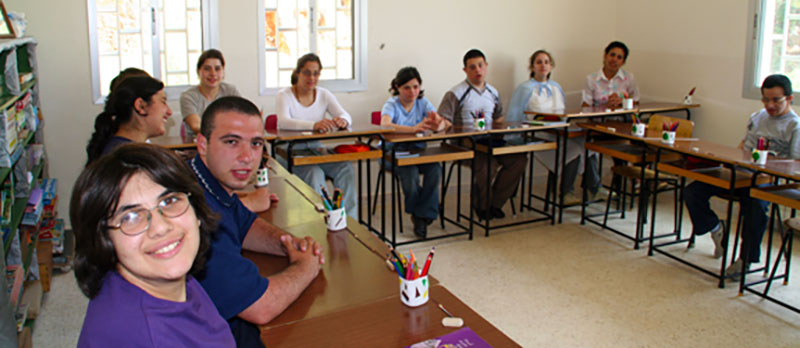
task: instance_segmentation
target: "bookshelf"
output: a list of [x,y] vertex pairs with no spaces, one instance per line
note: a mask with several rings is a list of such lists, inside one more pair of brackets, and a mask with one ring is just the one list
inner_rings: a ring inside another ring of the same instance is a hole
[[52,243],[57,243],[56,232],[52,230],[54,224],[49,222],[48,218],[55,219],[57,215],[53,207],[47,208],[46,203],[55,204],[55,180],[47,178],[47,167],[43,144],[44,123],[40,108],[36,54],[36,40],[30,37],[0,40],[0,66],[6,66],[5,72],[0,72],[0,228],[2,232],[2,256],[0,266],[7,271],[0,284],[0,346],[29,345],[34,320],[41,303],[41,294],[49,289],[52,266]]

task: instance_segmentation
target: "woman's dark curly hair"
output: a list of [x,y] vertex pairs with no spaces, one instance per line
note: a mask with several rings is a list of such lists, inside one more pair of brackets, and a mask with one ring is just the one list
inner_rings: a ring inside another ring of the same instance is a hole
[[117,270],[118,257],[108,233],[120,233],[109,229],[107,225],[112,213],[117,210],[120,196],[129,179],[137,173],[144,173],[154,182],[173,192],[181,192],[188,193],[191,206],[200,223],[200,240],[198,253],[190,270],[189,274],[196,274],[203,268],[212,233],[216,230],[217,216],[205,202],[204,194],[189,166],[172,152],[154,145],[142,144],[126,144],[116,149],[108,155],[97,160],[84,169],[74,185],[70,204],[70,217],[76,240],[76,248],[74,264],[76,279],[83,293],[91,299],[98,295],[107,272]]

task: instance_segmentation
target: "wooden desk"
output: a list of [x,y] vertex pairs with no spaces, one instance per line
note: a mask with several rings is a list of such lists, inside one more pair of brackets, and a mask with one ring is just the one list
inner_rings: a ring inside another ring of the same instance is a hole
[[184,142],[180,136],[168,136],[164,135],[166,136],[161,136],[150,139],[150,143],[156,145],[169,149],[177,150],[196,149],[196,143],[193,142],[189,143]]
[[[521,122],[502,122],[491,124],[487,131],[489,135],[498,135],[517,134],[522,135],[525,140],[522,144],[512,144],[508,143],[503,146],[494,147],[492,140],[486,145],[475,142],[473,146],[477,151],[487,154],[486,158],[487,162],[491,161],[491,157],[518,153],[531,154],[537,151],[546,151],[555,150],[557,160],[562,134],[567,131],[568,124],[564,123],[536,126]],[[528,189],[527,193],[528,199],[528,204],[524,205],[525,182],[523,173],[522,187],[520,196],[520,211],[527,208],[544,216],[535,218],[492,226],[491,219],[484,223],[476,222],[477,225],[484,228],[487,238],[492,229],[504,228],[547,220],[551,220],[551,224],[555,224],[555,202],[546,202],[544,209],[534,208],[529,198],[532,196],[534,163],[531,157],[528,162]],[[551,141],[536,137],[536,132],[543,132],[556,131],[556,141]],[[486,198],[488,202],[492,202],[492,190],[488,189]],[[487,176],[487,187],[491,187],[491,176]],[[546,211],[549,203],[553,203],[552,211]],[[557,177],[559,164],[556,159],[555,168]],[[488,162],[486,168],[490,167]]]
[[[326,260],[318,275],[297,299],[283,313],[261,328],[262,338],[267,346],[345,346],[357,342],[415,342],[445,334],[453,330],[441,327],[440,321],[443,314],[435,306],[434,301],[438,301],[455,314],[461,316],[470,327],[483,338],[496,346],[516,346],[516,344],[441,286],[435,277],[430,276],[432,301],[422,307],[413,309],[406,307],[400,302],[397,274],[385,266],[384,256],[388,251],[388,247],[350,217],[346,231],[328,232],[322,218],[299,192],[308,193],[314,191],[297,177],[289,174],[271,159],[270,184],[274,191],[281,192],[281,201],[260,216],[297,236],[311,236],[321,244]],[[269,276],[285,269],[288,265],[288,258],[244,251],[243,255],[256,264],[262,276]],[[358,337],[353,335],[354,330],[358,330]],[[298,190],[290,186],[290,181]]]
[[[517,344],[442,286],[438,285],[430,287],[430,300],[424,305],[414,308],[404,306],[397,295],[327,315],[307,320],[291,325],[278,325],[262,329],[262,339],[266,346],[279,347],[359,347],[382,346],[401,347],[453,332],[459,329],[443,327],[440,321],[446,316],[436,305],[440,302],[448,311],[464,320],[464,325],[469,327],[484,340],[494,347],[520,347]],[[394,292],[398,292],[396,280]]]
[[[472,160],[474,156],[473,150],[446,143],[445,141],[486,134],[486,131],[477,131],[471,125],[467,126],[453,126],[445,131],[426,134],[420,133],[389,133],[383,135],[384,142],[391,145],[391,150],[384,156],[384,160],[391,164],[389,169],[393,174],[396,167],[433,163],[449,162],[458,162],[466,160]],[[386,217],[386,171],[382,171],[379,180],[383,183],[381,187],[382,195],[382,216],[381,231],[376,231],[382,239],[388,242],[393,246],[405,245],[429,240],[468,235],[470,240],[472,239],[472,224],[465,226],[459,222],[458,213],[455,221],[444,214],[444,198],[446,194],[448,181],[443,178],[440,196],[440,207],[439,216],[442,229],[445,221],[459,227],[461,231],[439,235],[434,237],[401,242],[397,242],[397,225],[402,226],[400,222],[401,216],[397,215],[399,197],[399,193],[394,190],[391,202],[391,239],[387,238],[385,225]],[[431,142],[434,141],[441,141],[441,146],[430,146],[423,149],[415,149],[410,151],[414,156],[397,158],[395,149],[400,145],[421,142]],[[390,175],[394,187],[399,189],[395,175]],[[460,197],[460,186],[457,187]],[[460,201],[458,207],[460,212]]]
[[658,102],[641,102],[632,109],[614,108],[609,108],[605,105],[601,105],[573,108],[569,108],[562,111],[552,112],[540,112],[524,111],[525,114],[534,116],[538,115],[547,116],[553,116],[565,118],[592,118],[625,115],[634,113],[641,114],[641,113],[650,114],[661,112],[665,112],[682,111],[686,112],[687,120],[691,119],[690,109],[699,108],[701,104],[694,104],[688,105],[680,103]]
[[[739,294],[743,295],[745,291],[752,293],[800,314],[800,308],[768,294],[773,281],[783,279],[784,285],[788,283],[791,261],[792,248],[794,235],[794,231],[786,231],[779,225],[781,241],[778,253],[770,270],[772,243],[774,224],[770,224],[770,232],[764,271],[768,278],[747,282],[747,272],[743,272],[740,281]],[[751,198],[764,200],[771,203],[788,207],[794,210],[800,209],[800,185],[796,182],[800,180],[800,160],[776,159],[770,158],[765,165],[761,166],[748,162],[742,163],[746,167],[779,178],[787,179],[795,182],[783,185],[750,189]],[[773,207],[771,218],[777,220],[778,224],[782,223],[779,210]],[[784,262],[784,269],[782,274],[777,274],[782,258]],[[763,290],[756,290],[755,285],[765,284]]]
[[[721,167],[716,168],[688,169],[680,162],[665,163],[658,160],[655,173],[656,179],[661,171],[680,176],[689,178],[727,189],[729,197],[735,197],[735,192],[737,188],[749,187],[761,181],[766,182],[768,178],[760,177],[755,173],[740,170],[743,161],[749,161],[749,155],[740,149],[700,140],[676,140],[674,144],[665,144],[658,141],[647,140],[647,144],[658,149],[658,159],[664,151],[673,152],[687,156],[692,156],[721,163]],[[726,224],[722,242],[724,251],[719,270],[714,272],[672,253],[660,248],[679,243],[693,243],[692,239],[681,239],[656,245],[653,240],[655,225],[651,225],[649,255],[653,256],[653,252],[657,252],[718,279],[720,288],[724,288],[729,235],[732,223]],[[727,221],[732,221],[733,199],[728,199],[727,212]],[[655,221],[655,215],[656,209],[652,209],[651,221]],[[653,195],[653,207],[657,201],[657,191]]]
[[[647,147],[647,141],[659,141],[661,132],[657,130],[647,129],[643,138],[632,134],[633,123],[625,122],[607,122],[603,123],[583,122],[576,125],[586,130],[585,157],[591,151],[607,156],[625,161],[639,167],[639,177],[640,187],[644,188],[647,181],[646,175],[648,166],[656,161],[657,150]],[[589,203],[585,193],[581,209],[581,225],[587,221],[633,241],[635,250],[639,248],[639,244],[648,240],[644,235],[645,217],[647,213],[648,191],[640,188],[638,200],[637,221],[635,225],[635,235],[631,236],[607,224],[607,215],[613,213],[608,211],[611,197],[606,202],[606,212],[602,214],[587,215],[586,210]],[[597,133],[616,138],[613,140],[605,140],[590,142],[591,133]],[[655,238],[680,236],[680,231],[676,228],[673,232],[659,235]],[[619,194],[620,201],[617,207],[621,207],[622,216],[624,219],[625,204],[623,194]],[[664,161],[679,160],[679,155],[665,156],[660,159]],[[599,215],[605,216],[602,223],[592,218]],[[658,186],[653,186],[656,190]]]

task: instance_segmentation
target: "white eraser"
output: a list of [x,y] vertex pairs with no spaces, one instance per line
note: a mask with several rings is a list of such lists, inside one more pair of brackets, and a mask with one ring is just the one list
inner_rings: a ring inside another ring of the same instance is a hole
[[424,133],[416,133],[416,137],[423,137],[424,135]]
[[606,112],[610,112],[613,111],[609,108],[606,108],[605,111]]
[[442,325],[446,327],[462,327],[464,323],[462,318],[454,317],[446,317],[442,319]]
[[304,135],[313,135],[313,132],[309,131],[305,131],[300,134]]
[[696,151],[700,151],[701,150],[697,147],[693,147],[692,150],[698,152]]
[[522,124],[522,127],[524,128],[528,128],[531,126],[528,124]]
[[616,132],[616,129],[612,127],[608,127],[607,129],[612,132]]

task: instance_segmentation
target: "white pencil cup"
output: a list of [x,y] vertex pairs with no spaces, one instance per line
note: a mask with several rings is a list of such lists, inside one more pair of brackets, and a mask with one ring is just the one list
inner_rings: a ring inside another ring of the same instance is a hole
[[407,280],[398,276],[400,289],[400,300],[406,305],[410,307],[416,307],[427,303],[429,298],[429,285],[428,276],[426,275],[413,280]]
[[478,131],[482,131],[486,130],[486,122],[485,118],[475,118],[474,121],[474,130]]
[[758,165],[765,165],[767,161],[768,155],[768,150],[761,150],[753,149],[752,154],[752,162]]
[[262,168],[257,170],[256,181],[256,187],[261,187],[268,186],[269,182],[268,168]]
[[661,142],[665,144],[674,144],[676,137],[676,132],[674,131],[662,131],[662,133]]
[[644,137],[646,129],[646,125],[642,123],[633,123],[632,126],[632,130],[631,128],[632,135],[639,137]]
[[327,211],[325,216],[325,220],[327,227],[329,231],[338,231],[347,228],[347,218],[344,206],[341,208]]
[[624,98],[622,104],[624,109],[629,110],[630,110],[634,108],[634,102],[633,98]]

